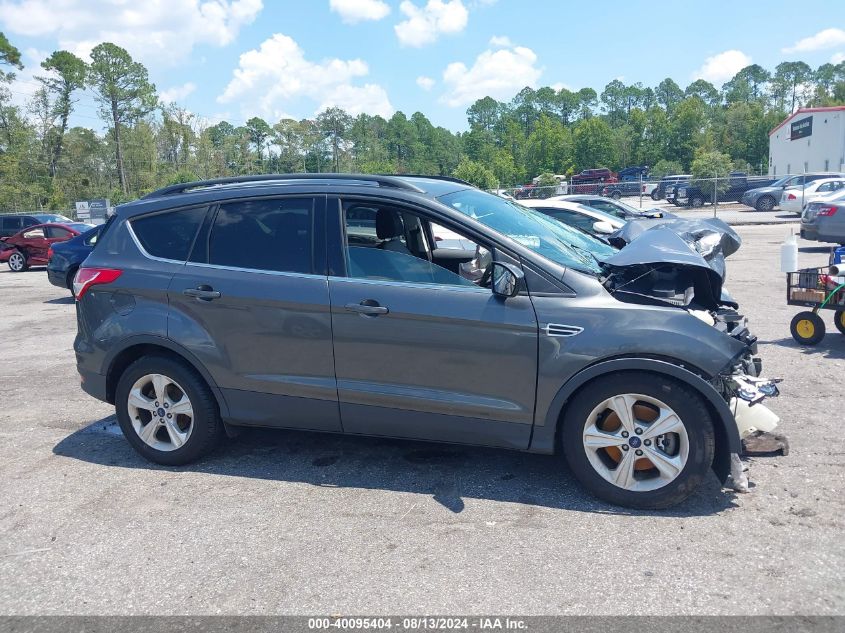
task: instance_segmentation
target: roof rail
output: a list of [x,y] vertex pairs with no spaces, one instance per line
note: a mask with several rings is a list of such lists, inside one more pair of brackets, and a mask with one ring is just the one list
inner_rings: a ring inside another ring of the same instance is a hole
[[267,174],[226,177],[207,180],[176,184],[161,188],[146,195],[142,199],[156,198],[183,193],[192,190],[231,184],[257,182],[299,180],[340,180],[373,182],[382,187],[389,187],[423,194],[423,190],[397,176],[385,175],[322,173],[295,173],[293,174]]
[[404,177],[421,178],[432,180],[438,180],[463,184],[471,187],[475,187],[470,183],[461,179],[453,177],[440,175],[412,174],[383,174],[383,176],[394,176],[400,178]]

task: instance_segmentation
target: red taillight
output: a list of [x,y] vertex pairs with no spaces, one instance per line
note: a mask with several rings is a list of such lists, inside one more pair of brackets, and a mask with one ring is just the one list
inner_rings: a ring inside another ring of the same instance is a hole
[[48,250],[47,255],[49,261],[52,257],[54,253],[52,248],[51,246]]
[[91,286],[113,283],[122,273],[122,270],[117,269],[97,268],[80,268],[75,276],[73,284],[74,294],[78,302]]
[[820,207],[817,213],[817,217],[829,217],[835,215],[838,209],[838,207],[834,205],[824,206]]
[[797,199],[797,198],[794,194],[790,193],[787,198],[789,200],[793,200]]

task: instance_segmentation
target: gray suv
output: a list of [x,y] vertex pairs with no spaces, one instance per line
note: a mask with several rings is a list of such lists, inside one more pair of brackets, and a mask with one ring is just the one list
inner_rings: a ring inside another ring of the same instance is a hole
[[742,447],[734,409],[738,397],[753,403],[772,393],[772,384],[758,379],[760,361],[744,318],[721,299],[720,278],[681,242],[671,244],[672,260],[665,260],[668,232],[646,231],[653,248],[641,241],[599,257],[566,238],[573,231],[533,211],[450,178],[307,174],[244,177],[175,185],[119,207],[74,280],[79,330],[74,345],[84,391],[115,406],[122,433],[139,454],[157,463],[180,466],[209,452],[224,435],[234,436],[239,426],[275,427],[471,444],[543,453],[563,452],[573,473],[592,493],[612,503],[639,508],[662,508],[683,500],[699,486],[711,467],[723,482]]

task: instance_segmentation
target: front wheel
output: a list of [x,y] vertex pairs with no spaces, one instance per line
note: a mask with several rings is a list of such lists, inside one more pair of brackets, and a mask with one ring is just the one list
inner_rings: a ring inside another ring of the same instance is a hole
[[703,206],[704,202],[703,198],[699,196],[697,196],[692,198],[689,205],[695,208],[698,208]]
[[817,345],[825,337],[825,324],[821,317],[816,313],[809,311],[805,311],[797,314],[792,320],[790,326],[790,330],[793,337],[800,345]]
[[715,449],[715,436],[710,414],[699,396],[691,389],[672,379],[652,374],[625,372],[597,379],[581,389],[566,410],[561,437],[564,455],[576,478],[594,495],[613,504],[640,509],[662,509],[678,503],[690,496],[703,481],[712,463]]
[[773,197],[769,196],[763,196],[756,202],[755,209],[758,211],[772,211],[775,205],[775,201]]
[[839,310],[835,312],[835,325],[840,333],[845,334],[845,310]]
[[619,191],[613,191],[611,194],[611,198],[615,200],[620,200],[622,196],[621,192]]
[[656,190],[652,191],[651,196],[652,200],[657,201],[661,198],[660,197],[658,191],[655,189]]
[[124,435],[134,449],[148,460],[165,465],[184,465],[212,451],[222,434],[222,424],[215,399],[206,383],[191,367],[180,361],[162,356],[142,357],[130,365],[120,377],[115,394],[115,404],[118,421]]
[[29,267],[28,261],[25,255],[21,252],[17,250],[11,254],[8,260],[8,266],[12,272],[25,272]]

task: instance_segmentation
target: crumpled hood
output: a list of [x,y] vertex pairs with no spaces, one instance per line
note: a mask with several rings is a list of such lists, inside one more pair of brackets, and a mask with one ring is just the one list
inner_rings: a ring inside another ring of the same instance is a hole
[[674,305],[689,305],[694,302],[709,309],[734,302],[722,289],[726,274],[725,258],[737,251],[741,244],[741,237],[730,227],[719,219],[692,220],[680,219],[631,221],[608,238],[611,243],[623,249],[603,262],[611,274],[611,289],[668,302]]

